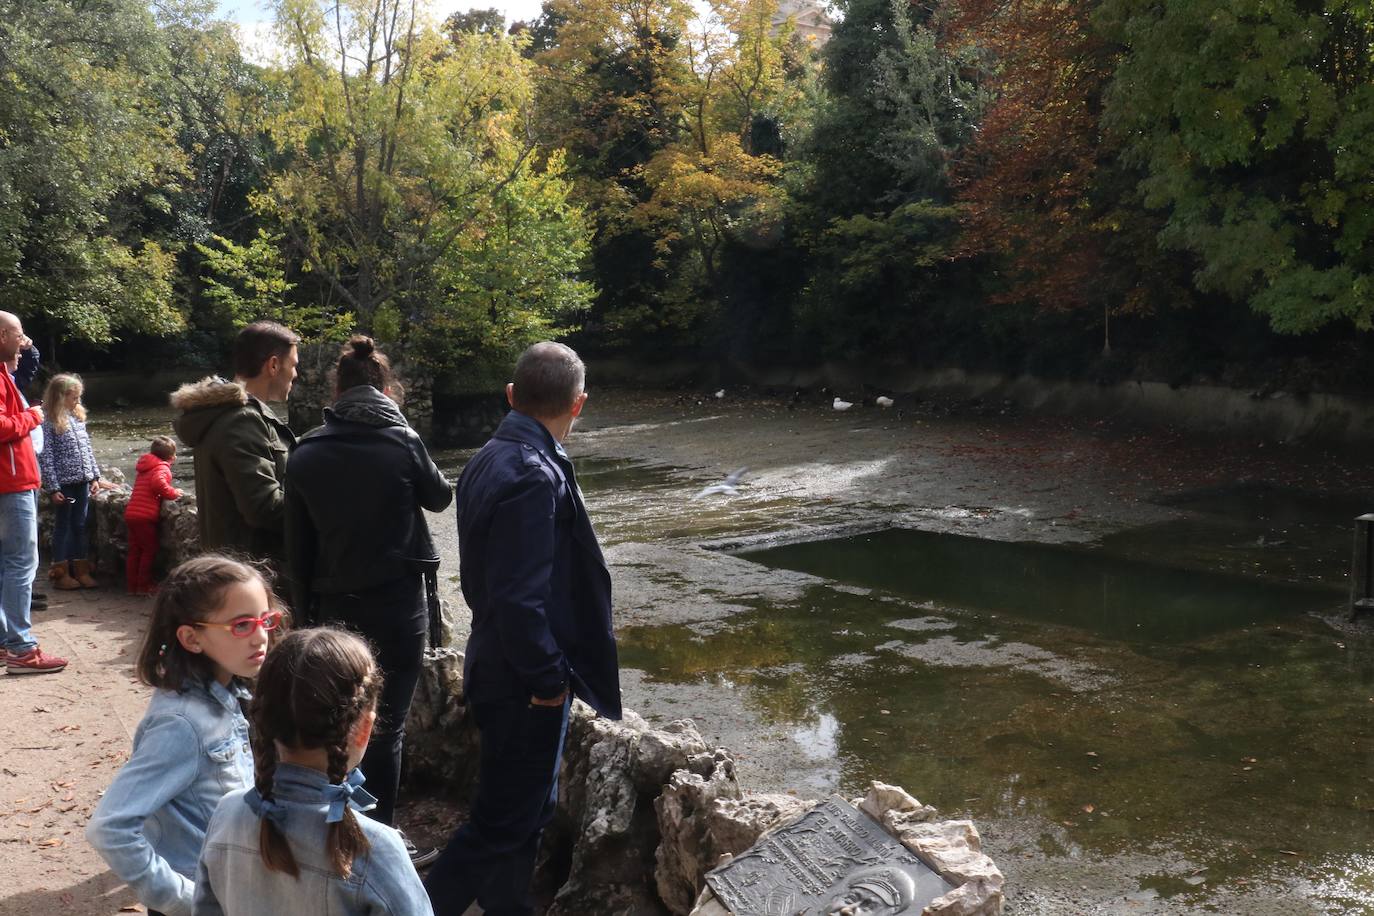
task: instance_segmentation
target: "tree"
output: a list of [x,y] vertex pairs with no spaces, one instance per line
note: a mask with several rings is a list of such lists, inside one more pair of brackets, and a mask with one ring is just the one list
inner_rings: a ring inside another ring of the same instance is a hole
[[1124,49],[1107,94],[1104,121],[1128,161],[1144,172],[1138,186],[1146,205],[1164,215],[1158,237],[1162,246],[1197,258],[1193,281],[1199,290],[1249,303],[1283,333],[1307,332],[1342,319],[1364,330],[1374,326],[1374,83],[1374,11],[1367,2],[1282,0],[1258,6],[1233,0],[1145,3],[1134,0],[1103,0],[1099,26]]
[[492,8],[453,12],[444,22],[444,31],[454,41],[460,40],[456,37],[463,33],[498,35],[506,31],[505,19],[500,10]]
[[783,88],[781,37],[773,34],[770,24],[777,0],[722,0],[715,8],[715,19],[705,23],[686,41],[687,65],[681,91],[683,134],[660,150],[638,170],[650,195],[632,210],[631,221],[653,233],[657,267],[667,268],[669,255],[681,247],[691,258],[680,266],[670,290],[678,324],[686,326],[721,304],[724,297],[718,263],[723,247],[742,232],[767,231],[767,224],[778,218],[782,197],[780,185],[781,163],[775,156],[753,150],[754,121],[779,101]]
[[309,305],[301,306],[292,301],[290,294],[296,285],[286,279],[286,261],[282,236],[260,229],[250,244],[241,245],[221,236],[212,236],[213,244],[195,243],[203,259],[205,298],[222,308],[230,326],[238,328],[259,319],[271,319],[290,327],[307,340],[343,340],[355,322],[350,312],[336,313]]
[[484,207],[530,166],[534,147],[525,125],[532,88],[516,45],[505,37],[464,33],[452,44],[424,26],[416,0],[280,0],[277,26],[289,60],[282,77],[289,87],[290,103],[269,125],[280,156],[254,206],[278,225],[323,287],[321,302],[333,301],[338,311],[350,310],[361,328],[370,329],[379,309],[422,287]]
[[485,206],[436,265],[434,288],[428,301],[413,301],[411,313],[421,318],[396,331],[422,362],[438,375],[475,386],[491,377],[503,378],[516,354],[537,340],[560,337],[575,329],[575,318],[586,310],[596,289],[580,275],[590,247],[590,235],[580,208],[571,202],[571,184],[565,177],[564,155],[554,152],[539,171],[524,169]]
[[646,343],[662,325],[662,296],[670,271],[655,266],[654,234],[629,219],[635,207],[650,196],[639,168],[681,133],[680,97],[686,63],[680,47],[694,10],[683,0],[546,0],[540,18],[524,30],[538,72],[535,129],[543,145],[567,150],[567,175],[572,181],[574,198],[587,215],[594,236],[589,261],[590,278],[599,291],[583,323],[587,334],[603,344]]
[[940,292],[952,287],[950,258],[957,229],[951,198],[949,164],[972,135],[987,98],[972,76],[977,72],[973,52],[940,46],[927,13],[917,18],[904,0],[850,0],[825,52],[824,89],[811,133],[804,142],[805,179],[795,194],[794,217],[802,229],[808,272],[798,306],[799,323],[819,355],[854,357],[900,345],[906,349]]
[[155,92],[167,64],[166,49],[147,9],[135,0],[0,0],[0,297],[40,329],[105,345],[127,330],[165,336],[183,327],[183,317],[173,304],[172,281],[177,262],[166,241],[144,231],[149,214],[170,212],[169,197],[187,174],[186,158],[176,144],[177,122]]

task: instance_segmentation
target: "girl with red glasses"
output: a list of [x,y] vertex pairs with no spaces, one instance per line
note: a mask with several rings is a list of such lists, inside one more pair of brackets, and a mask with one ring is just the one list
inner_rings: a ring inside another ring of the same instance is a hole
[[156,690],[135,735],[131,757],[104,795],[85,832],[91,844],[152,914],[175,916],[191,913],[196,867],[211,816],[223,795],[254,784],[254,764],[243,704],[249,697],[247,683],[259,673],[273,639],[286,623],[282,607],[260,570],[223,556],[208,553],[175,567],[160,588],[135,669],[139,679]]

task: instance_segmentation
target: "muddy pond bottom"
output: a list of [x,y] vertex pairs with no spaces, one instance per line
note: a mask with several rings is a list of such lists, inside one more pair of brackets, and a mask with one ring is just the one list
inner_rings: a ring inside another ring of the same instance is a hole
[[[713,705],[753,720],[777,750],[806,760],[805,789],[857,793],[872,779],[903,785],[944,812],[976,818],[994,855],[1023,890],[1051,888],[1055,875],[1077,882],[1086,863],[1112,861],[1111,874],[1133,882],[1115,902],[1038,908],[1024,902],[1019,912],[1209,912],[1240,913],[1374,912],[1374,881],[1362,876],[1374,856],[1373,658],[1367,637],[1339,635],[1321,615],[1338,616],[1344,600],[1339,590],[1146,563],[1099,548],[998,542],[896,528],[867,535],[748,551],[743,559],[818,577],[798,598],[754,597],[751,611],[705,625],[636,628],[622,634],[623,662],[645,672],[646,688],[661,685],[691,697],[692,714],[710,718]],[[1047,860],[1074,863],[1068,872],[1036,867]],[[1260,903],[1240,900],[1264,888]]]

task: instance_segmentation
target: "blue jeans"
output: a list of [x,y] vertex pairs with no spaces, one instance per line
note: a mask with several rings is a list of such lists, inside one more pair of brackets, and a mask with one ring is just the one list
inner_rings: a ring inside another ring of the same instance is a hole
[[470,704],[481,737],[478,785],[469,820],[457,830],[424,881],[436,916],[461,916],[475,899],[488,916],[528,916],[534,912],[528,895],[542,831],[554,814],[558,796],[558,771],[568,722],[569,701],[558,707],[533,706],[524,698]]
[[78,482],[62,485],[60,490],[66,501],[55,505],[55,520],[52,551],[53,562],[58,563],[74,559],[85,559],[88,551],[88,541],[86,525],[88,512],[90,482]]
[[3,628],[4,647],[12,654],[26,653],[37,645],[31,634],[30,606],[33,581],[38,565],[37,524],[36,502],[32,491],[0,494],[0,624]]

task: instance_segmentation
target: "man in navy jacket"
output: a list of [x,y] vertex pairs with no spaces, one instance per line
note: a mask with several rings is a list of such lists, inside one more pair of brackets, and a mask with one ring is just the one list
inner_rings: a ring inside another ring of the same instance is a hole
[[475,899],[489,916],[523,916],[530,913],[529,888],[540,835],[552,816],[557,801],[557,778],[571,697],[579,697],[603,717],[621,717],[618,665],[612,624],[610,576],[568,458],[561,445],[586,402],[583,364],[573,350],[560,344],[545,342],[530,347],[519,359],[506,393],[512,409],[492,438],[466,466],[456,487],[462,592],[474,616],[465,658],[464,691],[481,736],[479,782],[469,821],[457,830],[425,881],[437,916],[460,916]]

